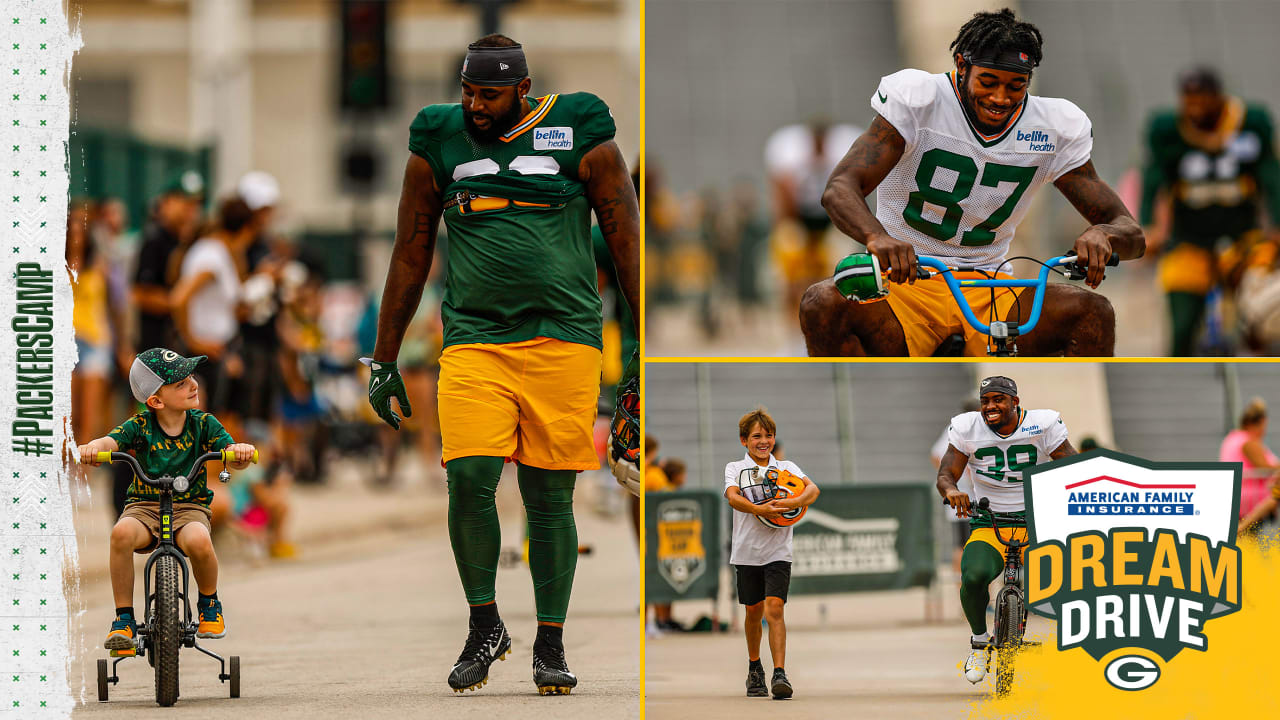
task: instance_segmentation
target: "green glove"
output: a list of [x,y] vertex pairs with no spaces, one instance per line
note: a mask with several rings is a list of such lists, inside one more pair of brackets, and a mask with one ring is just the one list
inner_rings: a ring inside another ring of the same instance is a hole
[[386,362],[376,361],[371,358],[360,358],[360,361],[370,367],[371,371],[368,395],[370,403],[379,417],[393,428],[399,430],[401,418],[392,410],[390,400],[394,397],[398,402],[402,415],[407,418],[413,414],[403,381],[395,362]]

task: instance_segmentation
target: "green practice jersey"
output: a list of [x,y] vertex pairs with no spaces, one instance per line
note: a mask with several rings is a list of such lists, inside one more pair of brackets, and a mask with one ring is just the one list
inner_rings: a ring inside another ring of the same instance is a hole
[[528,101],[529,112],[520,123],[492,143],[477,142],[466,129],[461,104],[435,105],[422,109],[411,125],[409,149],[429,162],[446,206],[443,216],[448,230],[447,276],[442,304],[445,346],[467,343],[507,343],[545,337],[601,348],[601,307],[591,237],[591,210],[577,169],[587,152],[614,137],[616,127],[606,104],[590,93],[551,95]]
[[[153,411],[148,409],[127,419],[108,434],[117,444],[121,452],[133,451],[137,460],[149,477],[156,478],[165,475],[176,477],[188,471],[197,457],[207,452],[222,450],[235,442],[215,416],[197,409],[188,410],[183,428],[178,435],[170,436],[161,428]],[[214,494],[208,487],[206,470],[203,466],[198,469],[187,492],[174,494],[174,502],[198,503],[208,507]],[[135,478],[128,489],[126,504],[145,501],[159,502],[159,491]]]
[[1183,242],[1210,248],[1221,237],[1235,238],[1259,226],[1259,204],[1264,197],[1274,223],[1280,223],[1280,169],[1277,163],[1271,120],[1263,107],[1244,104],[1233,98],[1226,102],[1220,128],[1208,133],[1198,133],[1182,124],[1174,111],[1159,112],[1152,117],[1147,130],[1147,163],[1144,170],[1141,215],[1143,225],[1153,222],[1155,196],[1163,188],[1172,199],[1171,247]]

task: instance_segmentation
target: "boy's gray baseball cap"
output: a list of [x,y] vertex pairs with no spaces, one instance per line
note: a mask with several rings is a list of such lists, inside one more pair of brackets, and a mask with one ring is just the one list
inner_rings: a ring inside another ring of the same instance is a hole
[[133,395],[138,402],[143,403],[164,385],[181,381],[192,374],[199,363],[204,361],[208,358],[202,355],[189,358],[184,357],[174,351],[163,348],[151,348],[138,355],[131,366],[129,380]]

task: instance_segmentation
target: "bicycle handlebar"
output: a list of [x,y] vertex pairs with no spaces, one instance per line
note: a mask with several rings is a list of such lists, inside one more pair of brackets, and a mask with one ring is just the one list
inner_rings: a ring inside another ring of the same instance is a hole
[[[135,457],[127,453],[121,452],[101,451],[96,454],[96,461],[109,464],[115,461],[123,461],[131,466],[137,478],[142,482],[158,489],[162,489],[170,485],[175,478],[170,478],[170,483],[159,482],[151,478],[145,473]],[[203,454],[196,459],[188,472],[181,476],[189,480],[194,476],[198,467],[211,460],[219,460],[225,463],[235,461],[235,451],[224,449]],[[255,449],[250,462],[257,463],[259,459],[259,451]]]
[[[942,276],[968,323],[980,332],[989,336],[993,335],[991,326],[983,323],[977,318],[962,292],[962,288],[1034,288],[1033,305],[1028,321],[1008,328],[1010,335],[1029,333],[1034,329],[1040,317],[1049,274],[1053,271],[1062,272],[1059,267],[1066,267],[1065,276],[1074,280],[1083,279],[1087,268],[1075,262],[1075,254],[1055,257],[1043,264],[1036,279],[1016,278],[987,278],[959,279],[954,276],[954,271],[977,268],[949,267],[938,257],[917,254],[919,278],[926,279],[938,275]],[[1113,253],[1107,262],[1107,266],[1116,266],[1119,262],[1119,256]],[[937,271],[931,273],[926,268]]]
[[1002,514],[989,510],[989,498],[983,497],[979,501],[973,508],[976,515],[985,515],[989,520],[992,528],[999,542],[1006,547],[1015,548],[1023,547],[1029,545],[1029,539],[1021,542],[1016,541],[1011,538],[1007,542],[1001,535],[999,525],[996,523],[997,517]]

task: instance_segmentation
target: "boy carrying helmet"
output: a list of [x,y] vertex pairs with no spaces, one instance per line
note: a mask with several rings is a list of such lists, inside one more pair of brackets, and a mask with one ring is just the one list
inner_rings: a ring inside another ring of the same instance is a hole
[[[745,630],[749,663],[747,682],[747,697],[768,697],[771,689],[774,699],[789,699],[794,692],[784,670],[786,633],[783,611],[789,588],[792,556],[792,524],[818,496],[819,489],[794,462],[774,459],[776,423],[763,407],[758,407],[739,420],[740,443],[747,449],[744,458],[727,464],[725,470],[725,497],[734,511],[730,561],[735,571],[739,602],[746,607]],[[769,643],[774,669],[770,686],[766,686],[760,655],[762,620],[768,620]],[[800,492],[775,492],[780,481]],[[743,478],[748,491],[745,495],[739,478]]]

